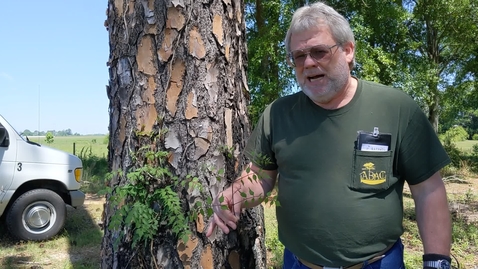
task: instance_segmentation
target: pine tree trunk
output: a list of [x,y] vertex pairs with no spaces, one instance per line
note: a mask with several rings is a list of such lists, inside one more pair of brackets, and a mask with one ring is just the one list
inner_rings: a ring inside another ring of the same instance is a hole
[[[238,230],[226,235],[218,231],[214,239],[205,238],[205,230],[209,220],[202,214],[190,226],[192,233],[186,243],[178,239],[173,230],[162,223],[153,240],[142,241],[133,247],[134,227],[124,222],[114,230],[111,225],[114,214],[123,206],[135,202],[133,198],[126,198],[119,205],[113,204],[112,199],[118,196],[118,188],[132,182],[125,175],[147,162],[134,157],[144,146],[168,153],[166,166],[181,182],[196,176],[204,189],[183,187],[176,191],[180,197],[185,214],[190,214],[197,201],[207,204],[208,198],[213,197],[241,172],[245,161],[241,154],[250,131],[250,126],[247,115],[248,93],[246,81],[246,58],[245,27],[242,0],[204,0],[200,1],[168,0],[108,0],[106,25],[110,40],[110,55],[108,63],[110,78],[107,92],[110,102],[110,124],[109,161],[112,171],[122,171],[123,175],[115,173],[109,183],[112,191],[107,197],[104,214],[105,232],[102,244],[102,268],[265,268],[264,228],[262,206],[243,212]],[[158,178],[148,191],[163,188],[171,182],[171,178]],[[161,215],[165,205],[155,205],[150,206]]]

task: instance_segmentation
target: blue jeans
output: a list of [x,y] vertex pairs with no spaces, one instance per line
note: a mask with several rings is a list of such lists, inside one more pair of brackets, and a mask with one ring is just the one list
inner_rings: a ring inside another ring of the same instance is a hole
[[[367,262],[364,262],[363,269],[405,269],[403,258],[403,252],[404,248],[401,240],[398,240],[391,249],[390,249],[385,253],[383,258],[377,261],[367,265]],[[310,269],[310,268],[301,263],[295,255],[286,248],[284,251],[283,269]]]

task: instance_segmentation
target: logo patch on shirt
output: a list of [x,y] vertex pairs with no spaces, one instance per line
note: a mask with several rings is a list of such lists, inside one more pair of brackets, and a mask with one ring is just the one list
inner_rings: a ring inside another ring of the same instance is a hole
[[368,185],[377,185],[386,182],[387,174],[386,176],[386,171],[375,171],[375,164],[371,162],[369,162],[364,164],[362,168],[362,172],[360,174],[360,179],[361,183]]

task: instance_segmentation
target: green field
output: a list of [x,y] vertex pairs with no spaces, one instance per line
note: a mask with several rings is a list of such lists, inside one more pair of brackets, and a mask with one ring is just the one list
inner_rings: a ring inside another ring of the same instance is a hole
[[461,150],[467,153],[470,153],[472,150],[473,145],[478,144],[478,140],[464,140],[466,141],[462,141],[456,142],[457,147]]
[[[29,137],[30,140],[38,143],[65,151],[79,156],[82,150],[86,150],[91,147],[92,154],[99,157],[107,157],[108,150],[107,147],[108,147],[106,139],[107,136],[56,136],[51,144],[46,143],[45,137]],[[456,142],[457,147],[463,151],[467,153],[471,153],[473,145],[478,144],[478,140],[467,140],[465,141]]]
[[[74,211],[70,212],[64,231],[52,240],[45,242],[18,242],[11,239],[4,228],[0,225],[0,268],[10,269],[23,268],[47,268],[51,269],[80,268],[88,269],[98,268],[101,261],[100,250],[102,231],[100,227],[105,200],[101,193],[107,184],[105,175],[108,170],[108,164],[105,158],[108,152],[107,147],[106,136],[71,136],[67,137],[54,137],[53,143],[47,144],[44,137],[29,137],[32,141],[68,152],[73,153],[73,147],[75,143],[75,154],[83,157],[84,173],[82,191],[89,194],[85,205]],[[476,173],[459,173],[455,170],[455,174],[463,175],[465,182],[446,182],[447,186],[450,204],[460,205],[460,211],[454,212],[453,227],[453,247],[452,252],[461,264],[460,268],[467,269],[475,268],[478,263],[478,244],[476,215],[478,202],[478,196],[475,191],[478,187],[478,178]],[[417,226],[413,200],[408,190],[404,199],[405,215],[404,222],[405,232],[402,237],[405,247],[405,262],[408,268],[421,268],[421,261],[423,252]],[[284,247],[278,238],[277,223],[275,213],[275,207],[265,204],[264,211],[265,225],[266,229],[265,242],[267,249],[268,269],[277,269],[282,267],[282,256]],[[457,147],[466,152],[471,153],[473,147],[478,141],[465,141],[456,143]],[[91,149],[91,156],[88,152],[82,155],[80,150]]]
[[47,146],[61,150],[70,153],[74,154],[78,156],[83,152],[88,155],[91,148],[91,154],[95,156],[102,157],[107,157],[108,151],[107,146],[106,136],[55,136],[53,142],[49,144],[45,141],[45,137],[29,137],[30,140],[41,144]]

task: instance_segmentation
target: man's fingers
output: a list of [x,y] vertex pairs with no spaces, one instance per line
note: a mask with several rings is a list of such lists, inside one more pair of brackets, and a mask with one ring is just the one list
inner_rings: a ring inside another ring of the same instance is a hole
[[206,232],[206,237],[210,237],[215,230],[216,226],[217,226],[214,220],[215,219],[213,219],[210,224]]
[[229,221],[227,224],[231,229],[235,230],[237,228],[237,224],[233,221]]
[[237,228],[237,224],[233,221],[229,221],[228,220],[227,225],[218,218],[217,215],[215,215],[209,225],[209,226],[206,231],[206,237],[210,237],[213,233],[215,231],[216,227],[219,227],[224,233],[228,234],[230,230],[229,227],[234,230]]
[[214,214],[214,221],[217,226],[226,234],[230,233],[229,232],[229,228],[222,220],[218,215]]
[[234,215],[236,219],[236,223],[239,220],[242,208],[241,203],[237,203],[233,205],[233,209]]
[[[217,204],[215,210],[214,210],[220,219],[227,223],[230,221],[236,222],[240,219],[239,218],[241,207],[241,205],[234,205],[233,209],[232,206],[228,206],[229,210],[221,208],[226,205],[221,205]],[[238,212],[236,214],[236,211],[240,211]],[[234,213],[232,212],[233,210],[234,212]]]
[[214,213],[213,218],[206,232],[206,236],[210,237],[218,226],[226,235],[230,232],[230,229],[237,230],[237,223],[239,219],[241,211],[241,203],[234,203],[231,199],[226,196],[223,196],[225,201],[223,203],[219,203],[216,198],[213,203],[213,207]]

